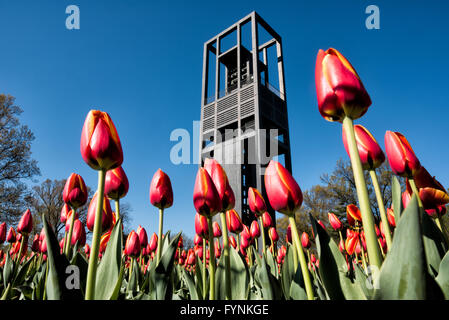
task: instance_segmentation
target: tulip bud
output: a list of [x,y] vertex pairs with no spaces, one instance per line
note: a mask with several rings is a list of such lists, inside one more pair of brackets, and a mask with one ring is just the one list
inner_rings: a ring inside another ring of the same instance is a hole
[[365,114],[371,104],[371,100],[363,85],[357,73],[348,60],[339,52],[336,49],[330,48],[325,51],[320,49],[317,55],[315,73],[315,79],[319,110],[321,115],[328,121],[337,121],[342,122],[344,117],[347,116],[354,120],[359,118]]
[[195,262],[195,253],[193,249],[189,249],[187,257],[187,259],[186,263],[189,265],[193,265]]
[[387,131],[385,135],[385,146],[388,159],[391,168],[393,172],[397,175],[405,177],[412,177],[420,169],[421,165],[419,160],[416,156],[414,152],[406,138],[400,133],[396,132]]
[[101,236],[100,240],[99,253],[104,253],[107,247],[107,245],[110,239],[111,233],[112,231],[110,230],[106,232]]
[[139,227],[137,229],[137,233],[139,237],[139,241],[142,248],[146,247],[148,243],[148,239],[147,234],[145,229],[139,225]]
[[87,257],[88,256],[90,255],[90,248],[89,244],[86,243],[84,247],[84,251]]
[[165,209],[171,207],[173,203],[173,194],[171,182],[169,176],[160,169],[158,169],[154,175],[151,182],[150,189],[150,201],[152,205],[160,209]]
[[262,196],[259,191],[255,188],[250,187],[248,191],[248,203],[251,211],[257,215],[255,216],[259,216],[261,215],[268,210],[267,209],[267,208],[264,200]]
[[3,243],[6,239],[6,231],[7,227],[5,222],[4,221],[1,225],[0,223],[0,244],[4,244]]
[[273,220],[271,214],[267,211],[262,214],[262,223],[264,228],[267,229],[273,226]]
[[395,218],[394,212],[393,209],[389,208],[387,208],[387,218],[389,223],[391,227],[396,227]]
[[225,211],[233,209],[235,205],[235,196],[232,189],[230,185],[225,171],[219,163],[214,159],[206,158],[204,161],[204,168],[210,176],[216,188],[217,192],[222,204],[222,211]]
[[84,245],[86,242],[86,235],[84,227],[81,221],[77,219],[77,220],[74,221],[74,225],[72,235],[71,242],[71,246],[76,246],[74,245],[78,242],[80,247],[84,246]]
[[238,234],[242,232],[243,230],[243,224],[239,215],[234,209],[233,209],[226,211],[226,217],[227,227],[229,231]]
[[59,242],[60,250],[60,252],[62,255],[64,248],[65,243],[64,245],[65,242],[63,237]]
[[[358,151],[361,161],[363,169],[368,170],[373,170],[379,167],[385,160],[385,156],[382,150],[375,139],[369,131],[364,127],[360,125],[355,125],[354,130]],[[348,155],[350,155],[345,128],[343,125],[343,140],[344,146]]]
[[220,258],[221,254],[221,250],[220,241],[219,243],[218,239],[215,239],[214,251],[215,255],[215,256],[217,259]]
[[[72,215],[74,211],[72,210],[71,209],[68,213],[68,215],[66,216],[65,231],[68,232],[69,232],[71,224],[72,217],[70,216]],[[75,215],[74,220],[79,219],[79,215],[78,212],[75,212]]]
[[123,153],[121,143],[116,129],[109,115],[105,112],[95,110],[91,110],[88,114],[85,120],[82,131],[80,146],[81,155],[86,163],[95,170],[111,170],[121,165],[123,161]]
[[361,213],[359,209],[356,205],[352,204],[351,204],[346,207],[348,222],[349,223],[351,218],[352,221],[360,221],[362,220],[361,215]]
[[339,243],[339,248],[340,252],[344,253],[345,249],[345,243],[342,238]]
[[278,162],[271,160],[266,170],[264,179],[267,196],[272,208],[275,210],[288,215],[295,213],[301,206],[303,200],[303,196],[300,188],[295,180],[287,170]]
[[[104,231],[109,229],[112,223],[112,211],[109,200],[104,196],[103,202],[102,219],[102,230]],[[87,228],[92,232],[94,228],[96,211],[98,200],[97,201],[98,194],[98,190],[94,195],[90,203],[88,208],[87,219]]]
[[291,225],[289,224],[287,228],[286,237],[286,241],[291,244],[292,244],[292,236]]
[[10,227],[6,236],[6,240],[11,244],[15,242],[16,240],[16,233],[13,227]]
[[354,235],[350,237],[347,237],[345,245],[346,251],[348,255],[352,255],[354,253],[356,246],[359,241],[358,239],[358,235],[355,231],[354,234]]
[[133,229],[128,236],[125,247],[125,255],[133,257],[137,257],[140,253],[141,249],[140,244],[139,237],[136,232]]
[[45,237],[41,240],[40,241],[40,251],[41,253],[45,253],[47,252],[47,248],[46,237],[44,236]]
[[203,240],[203,239],[200,235],[196,234],[195,233],[194,240],[194,245],[201,245]]
[[250,230],[250,234],[253,239],[260,237],[261,233],[258,221],[257,220],[253,220],[251,224]]
[[235,250],[237,246],[236,240],[234,236],[230,235],[229,238],[229,242],[232,246]]
[[419,191],[419,196],[422,202],[424,209],[435,209],[441,206],[444,207],[449,201],[449,195],[446,190],[436,178],[430,175],[430,173],[422,166],[416,173],[413,178]]
[[128,193],[129,187],[129,182],[127,177],[122,167],[121,166],[114,169],[107,171],[105,178],[105,188],[104,192],[107,197],[111,199],[118,200],[124,197]]
[[62,207],[60,215],[60,219],[61,223],[65,224],[67,220],[67,217],[69,213],[71,210],[70,206],[68,204],[64,203],[63,207]]
[[342,226],[342,224],[340,220],[338,218],[334,213],[328,213],[328,216],[329,222],[334,230],[336,231],[341,230]]
[[308,234],[305,232],[303,232],[301,236],[301,241],[302,247],[306,249],[310,248],[311,245]]
[[157,248],[158,241],[158,237],[156,233],[153,233],[152,237],[150,239],[149,246],[150,252],[155,252]]
[[201,215],[198,213],[196,213],[195,216],[195,228],[196,234],[197,234],[203,238],[206,238],[206,240],[209,236],[208,224],[207,219],[205,216]]
[[194,189],[193,200],[196,211],[200,214],[210,218],[222,210],[222,203],[218,193],[214,184],[210,176],[207,171],[203,168],[199,168],[196,178]]
[[81,176],[73,172],[66,181],[65,186],[63,192],[63,199],[65,203],[71,207],[76,209],[82,206],[86,203],[88,197],[88,193],[87,188],[83,179]]
[[17,227],[17,231],[21,234],[27,235],[32,231],[33,225],[33,221],[31,212],[28,208],[22,215]]
[[273,227],[271,227],[268,231],[270,239],[273,241],[271,242],[277,242],[279,240],[279,236],[276,229]]
[[214,221],[213,224],[213,236],[216,238],[223,236],[222,235],[221,229],[219,224],[217,223],[219,222]]
[[181,235],[179,238],[177,247],[181,249],[183,248],[183,238]]
[[39,238],[39,234],[35,234],[35,236],[34,236],[32,244],[31,249],[33,252],[38,252],[39,250],[40,242]]

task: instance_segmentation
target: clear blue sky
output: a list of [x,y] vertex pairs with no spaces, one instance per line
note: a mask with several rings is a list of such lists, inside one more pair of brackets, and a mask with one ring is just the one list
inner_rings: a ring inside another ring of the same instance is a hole
[[[449,187],[448,159],[449,43],[447,35],[449,8],[448,1],[364,1],[358,0],[313,2],[309,1],[220,1],[75,1],[2,1],[0,5],[0,92],[12,94],[24,111],[21,121],[30,126],[36,137],[32,150],[43,173],[39,180],[67,178],[71,172],[80,173],[91,187],[96,188],[97,176],[82,160],[79,149],[80,135],[84,119],[90,109],[98,108],[110,114],[118,129],[124,151],[124,167],[130,181],[130,190],[125,200],[132,205],[133,229],[142,224],[150,234],[157,230],[157,211],[149,202],[149,185],[154,172],[159,168],[168,173],[172,180],[175,203],[165,214],[165,229],[182,230],[192,237],[194,233],[194,212],[192,193],[197,165],[172,165],[169,156],[174,143],[169,140],[171,130],[185,128],[192,132],[192,121],[200,119],[201,82],[203,43],[253,10],[257,11],[283,38],[285,69],[292,148],[293,173],[303,190],[319,182],[320,175],[331,171],[339,158],[347,159],[341,140],[341,124],[324,121],[317,109],[314,76],[315,58],[319,48],[336,47],[349,59],[360,75],[374,103],[366,115],[358,121],[371,131],[382,146],[385,130],[400,131],[407,137],[421,161],[444,186]],[[81,12],[81,30],[65,29],[65,8],[72,4],[78,5]],[[365,7],[374,3],[380,7],[380,30],[367,30],[365,26]]]

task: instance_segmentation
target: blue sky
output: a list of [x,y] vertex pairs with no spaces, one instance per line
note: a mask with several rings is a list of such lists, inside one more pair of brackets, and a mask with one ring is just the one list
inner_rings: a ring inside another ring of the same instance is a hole
[[[149,202],[149,184],[154,173],[159,167],[170,176],[173,184],[175,204],[165,213],[165,229],[182,230],[190,236],[194,234],[194,212],[192,193],[197,165],[175,165],[170,162],[170,149],[176,144],[170,141],[170,133],[178,127],[192,131],[192,122],[200,118],[203,43],[253,10],[257,11],[283,38],[285,70],[293,167],[293,174],[303,190],[319,182],[320,175],[331,171],[339,158],[347,159],[341,140],[341,124],[326,122],[318,113],[314,80],[315,59],[318,49],[337,48],[351,61],[361,77],[372,99],[373,103],[366,115],[356,122],[367,126],[382,146],[385,130],[399,131],[407,137],[423,165],[445,186],[449,186],[448,157],[449,81],[448,42],[447,38],[449,7],[448,1],[363,1],[357,0],[337,1],[229,1],[224,2],[204,1],[46,1],[1,1],[0,5],[0,92],[13,95],[24,111],[21,121],[30,126],[36,137],[33,147],[33,157],[38,160],[43,175],[38,180],[67,178],[71,172],[80,173],[91,187],[96,188],[97,176],[82,160],[79,149],[81,129],[89,109],[100,109],[109,113],[118,129],[124,151],[124,167],[130,182],[129,194],[124,200],[132,205],[133,229],[142,224],[150,234],[157,230],[157,211]],[[367,30],[365,26],[365,8],[371,4],[379,5],[380,13],[380,30]],[[79,5],[81,16],[80,30],[67,30],[65,8],[72,4]]]

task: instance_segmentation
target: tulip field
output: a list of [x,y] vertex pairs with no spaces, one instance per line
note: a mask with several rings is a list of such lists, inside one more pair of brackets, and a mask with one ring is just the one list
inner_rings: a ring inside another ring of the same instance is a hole
[[[0,300],[400,300],[449,299],[449,235],[441,220],[449,200],[448,192],[422,165],[407,139],[399,132],[387,131],[385,135],[385,154],[369,130],[353,121],[362,118],[372,104],[359,76],[348,60],[337,49],[319,50],[316,62],[315,79],[319,112],[327,121],[342,123],[342,140],[351,162],[357,193],[358,203],[347,205],[347,229],[337,216],[329,211],[327,222],[339,236],[339,241],[333,240],[323,222],[308,216],[313,232],[308,234],[298,229],[295,220],[303,201],[302,191],[290,172],[280,163],[273,160],[267,166],[264,177],[266,197],[257,188],[249,188],[247,201],[254,218],[250,225],[243,224],[238,211],[234,210],[235,197],[224,168],[215,159],[205,159],[204,166],[198,169],[196,180],[192,181],[193,207],[185,209],[195,227],[194,248],[184,248],[182,236],[164,229],[164,212],[172,206],[174,197],[169,176],[159,168],[151,180],[149,201],[159,215],[158,232],[149,237],[143,227],[130,231],[125,240],[119,204],[128,191],[129,182],[122,167],[124,157],[120,137],[112,120],[106,111],[90,110],[81,131],[80,150],[83,160],[98,174],[98,187],[92,199],[88,199],[88,190],[81,176],[73,172],[68,179],[63,192],[64,203],[60,218],[65,225],[64,235],[60,240],[43,213],[43,230],[32,238],[33,219],[30,209],[24,212],[17,226],[8,226],[0,221]],[[383,203],[376,170],[386,159],[395,175],[391,181],[392,205],[388,207]],[[284,245],[280,245],[280,232],[276,229],[271,209],[288,218],[289,224]],[[380,219],[375,219],[368,195],[368,186],[372,186],[377,197]],[[79,219],[77,211],[89,201],[86,226]],[[92,243],[86,243],[86,228],[92,232]],[[312,239],[316,248],[311,250]]]

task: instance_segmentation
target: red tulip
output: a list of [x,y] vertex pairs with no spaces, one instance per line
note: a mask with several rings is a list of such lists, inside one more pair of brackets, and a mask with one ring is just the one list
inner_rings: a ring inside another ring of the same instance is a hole
[[63,192],[63,201],[71,207],[76,209],[82,206],[86,203],[88,197],[88,193],[87,188],[83,179],[81,176],[73,172],[66,181],[65,186]]
[[243,232],[240,234],[241,241],[240,242],[241,249],[245,250],[250,246],[251,238],[252,237],[243,236],[245,235],[245,231],[241,231]]
[[14,243],[16,240],[16,233],[13,227],[10,227],[10,228],[7,233],[6,238],[7,242],[12,243]]
[[181,235],[179,238],[177,247],[181,249],[183,248],[183,238]]
[[272,241],[273,242],[277,242],[279,240],[279,236],[276,229],[273,227],[271,227],[268,231],[270,237]]
[[407,207],[409,202],[410,202],[411,198],[411,194],[407,190],[403,192],[401,197],[404,209]]
[[6,231],[7,227],[5,222],[4,221],[1,225],[0,223],[0,244],[2,244],[6,239]]
[[214,221],[213,224],[213,235],[216,239],[217,238],[222,236],[222,234],[220,226],[217,221]]
[[340,220],[338,218],[334,213],[328,213],[328,216],[329,222],[331,225],[333,229],[337,231],[342,229],[342,224]]
[[203,239],[200,235],[196,234],[195,233],[194,240],[194,245],[201,245],[203,241]]
[[250,227],[250,234],[253,239],[260,237],[261,233],[259,224],[257,220],[253,220]]
[[342,238],[339,243],[339,249],[341,253],[342,251],[342,254],[345,250],[345,243]]
[[71,210],[70,206],[66,203],[65,202],[61,210],[60,217],[60,221],[65,224],[67,220],[67,216]]
[[148,239],[147,234],[145,229],[139,225],[139,227],[137,229],[137,233],[139,237],[139,241],[142,248],[146,247],[148,243]]
[[347,213],[348,221],[348,223],[350,219],[352,219],[356,221],[360,221],[362,220],[361,215],[361,213],[359,209],[356,205],[352,204],[349,204],[346,209]]
[[187,256],[186,263],[189,265],[193,265],[195,262],[195,253],[193,249],[189,249]]
[[91,255],[90,254],[90,248],[89,244],[86,243],[84,247],[84,251],[87,256]]
[[154,175],[151,182],[150,189],[150,201],[152,205],[160,209],[163,209],[171,207],[173,203],[173,194],[171,182],[169,176],[160,169],[158,169]]
[[229,231],[238,234],[242,232],[243,230],[243,226],[244,226],[240,217],[238,213],[233,209],[226,211],[226,217],[227,227]]
[[445,206],[449,201],[449,196],[445,188],[441,184],[435,177],[430,175],[428,171],[422,166],[421,167],[414,176],[414,180],[419,191],[419,195],[423,205],[425,209],[434,209],[441,206]]
[[195,228],[196,234],[197,234],[203,238],[208,239],[209,235],[208,224],[207,218],[206,217],[201,215],[198,213],[196,213],[195,216]]
[[74,225],[72,235],[71,242],[71,246],[75,246],[76,242],[78,242],[80,247],[84,246],[84,245],[86,241],[86,235],[84,227],[81,221],[77,219],[77,220],[74,221]]
[[355,231],[352,235],[347,237],[345,245],[346,251],[348,255],[352,255],[354,252],[358,242],[359,242],[358,233],[356,232]]
[[289,224],[287,228],[286,235],[286,240],[287,242],[292,244],[292,236],[291,225]]
[[123,153],[121,143],[116,129],[109,115],[105,112],[95,110],[91,110],[88,114],[85,120],[82,131],[80,147],[81,154],[84,160],[89,166],[95,170],[111,170],[121,165],[123,161]]
[[271,216],[269,212],[267,211],[262,214],[262,222],[263,226],[265,229],[269,228],[273,226],[273,221]]
[[32,230],[33,226],[33,221],[31,212],[28,208],[22,215],[17,227],[17,231],[22,234],[28,235]]
[[63,252],[63,251],[65,244],[65,240],[63,237],[59,242],[60,250],[61,255]]
[[[102,230],[104,231],[109,229],[112,223],[112,211],[109,200],[108,200],[105,195],[103,200],[102,221]],[[88,208],[87,219],[87,228],[91,231],[93,231],[95,220],[96,210],[98,201],[97,200],[98,194],[98,190],[94,195],[90,203]]]
[[199,168],[196,178],[194,189],[193,200],[195,208],[198,213],[207,217],[211,217],[222,210],[222,203],[218,193],[214,184],[210,176],[207,171],[203,168]]
[[38,252],[39,250],[40,242],[39,238],[39,234],[35,234],[35,236],[34,236],[32,244],[31,249],[33,252]]
[[300,188],[295,180],[287,170],[278,162],[271,160],[265,172],[265,185],[267,196],[272,208],[275,210],[288,215],[295,213],[300,207],[303,200],[303,196]]
[[395,219],[395,215],[394,214],[393,209],[389,208],[387,208],[387,218],[389,223],[391,227],[396,227]]
[[157,248],[158,241],[158,237],[156,233],[153,233],[152,237],[150,239],[149,246],[150,252],[154,252]]
[[230,235],[229,238],[229,242],[232,246],[235,250],[237,246],[236,240],[234,236]]
[[215,255],[215,256],[217,259],[220,258],[221,254],[221,250],[220,241],[219,243],[218,239],[215,239],[214,251]]
[[141,248],[139,240],[139,236],[137,234],[133,229],[128,236],[125,246],[125,255],[133,257],[137,257],[140,254]]
[[[385,156],[382,150],[375,139],[369,131],[364,127],[360,125],[355,125],[354,129],[358,151],[362,163],[363,169],[368,170],[372,170],[378,168],[385,160]],[[348,155],[350,156],[346,133],[343,125],[343,140],[344,146]]]
[[305,232],[303,232],[301,236],[301,241],[302,247],[306,249],[310,248],[311,245],[308,234]]
[[233,191],[230,185],[225,171],[219,163],[214,159],[206,158],[204,161],[204,168],[210,176],[216,188],[219,197],[222,203],[222,211],[226,211],[234,208],[235,204],[235,196]]
[[[65,218],[67,218],[65,224],[65,231],[68,232],[69,232],[70,227],[72,218],[71,215],[72,215],[74,211],[72,210],[71,209],[68,213],[67,217]],[[79,215],[78,212],[75,212],[75,215],[74,220],[79,219]]]
[[43,240],[40,241],[40,251],[41,253],[45,253],[47,252],[47,248],[46,237],[44,236]]
[[112,230],[109,230],[103,234],[102,235],[100,239],[99,254],[100,252],[100,254],[105,252],[106,248],[110,238]]
[[128,193],[129,187],[129,182],[127,177],[122,167],[121,166],[114,169],[107,171],[105,178],[105,188],[104,192],[107,197],[111,199],[117,200],[124,197]]
[[194,248],[196,256],[200,259],[203,260],[203,249],[202,245],[198,245],[200,246],[195,246],[195,248]]
[[385,135],[385,146],[388,159],[391,168],[393,172],[397,175],[405,177],[410,177],[415,175],[421,166],[419,159],[416,156],[414,152],[406,138],[399,132],[395,132],[387,131]]
[[444,205],[440,205],[442,206],[437,206],[436,208],[428,209],[425,210],[428,215],[432,218],[434,219],[441,218],[445,213],[446,215],[446,206]]
[[330,48],[325,51],[320,49],[317,55],[315,73],[315,79],[319,110],[322,116],[329,121],[337,121],[341,122],[346,115],[352,119],[357,119],[364,115],[371,104],[371,100],[363,85],[356,71],[347,59],[339,52],[336,49]]
[[255,188],[250,187],[248,191],[248,203],[251,211],[257,215],[255,216],[261,216],[264,212],[268,211],[264,200],[262,196],[259,191]]

